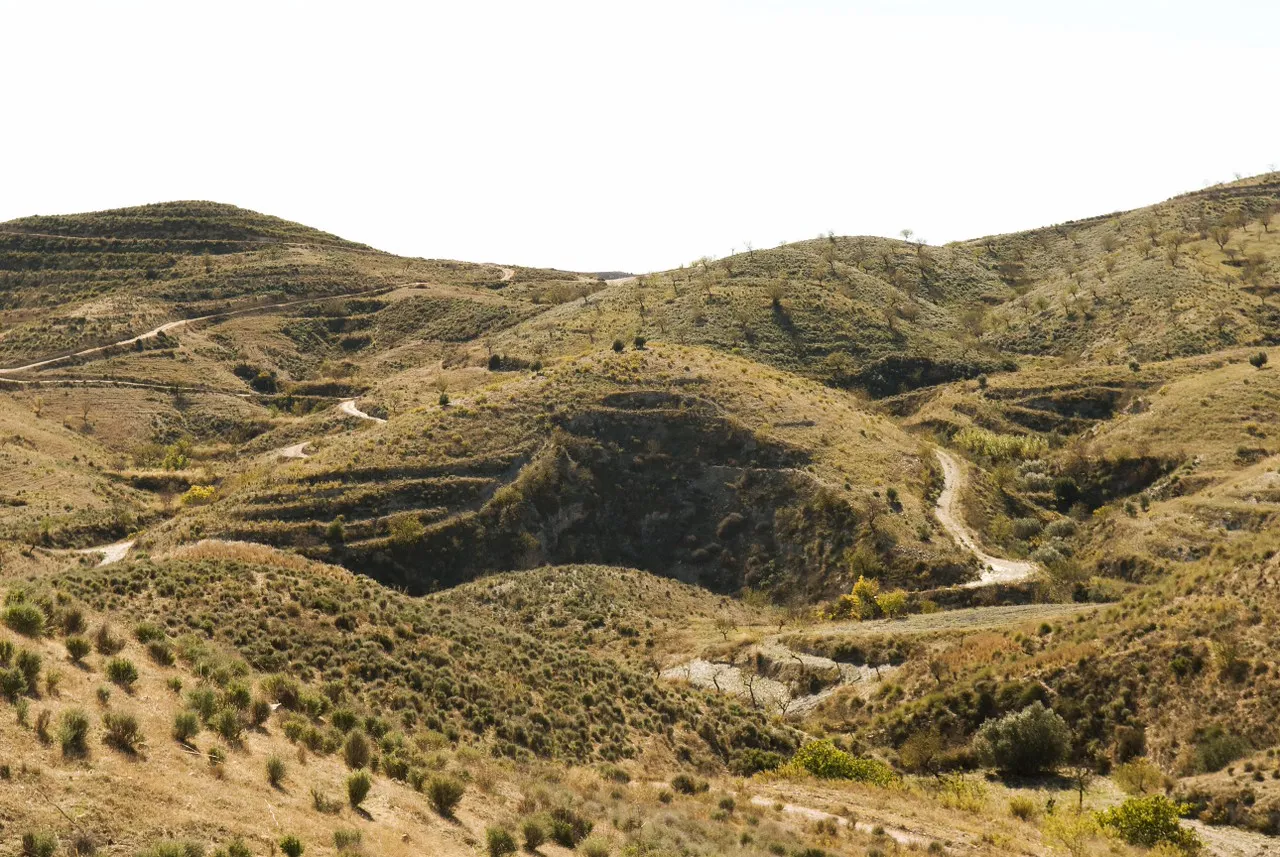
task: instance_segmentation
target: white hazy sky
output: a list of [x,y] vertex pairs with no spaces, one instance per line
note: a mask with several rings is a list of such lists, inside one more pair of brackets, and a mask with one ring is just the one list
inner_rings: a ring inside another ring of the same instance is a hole
[[0,67],[6,120],[0,130],[0,220],[36,213],[66,213],[174,199],[212,199],[296,220],[397,253],[590,270],[648,270],[826,232],[891,235],[908,226],[933,243],[1025,228],[1153,202],[1280,161],[1280,114],[1274,103],[1280,3],[1170,0],[783,2],[473,2],[0,2]]

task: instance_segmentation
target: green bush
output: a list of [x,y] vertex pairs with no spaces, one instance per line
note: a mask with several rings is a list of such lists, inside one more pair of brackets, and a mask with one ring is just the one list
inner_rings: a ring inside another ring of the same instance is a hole
[[64,757],[83,756],[87,751],[87,736],[90,725],[88,715],[82,710],[74,708],[63,711],[59,721],[59,741]]
[[45,614],[38,606],[26,603],[9,604],[3,611],[3,621],[9,628],[18,633],[30,637],[39,637],[43,635],[45,628]]
[[671,786],[674,791],[682,794],[691,795],[708,789],[708,784],[704,781],[699,781],[688,775],[682,773],[674,777],[671,781]]
[[141,622],[134,627],[134,635],[138,642],[144,644],[165,639],[167,635],[163,627],[153,622]]
[[362,840],[362,834],[357,830],[339,828],[334,831],[333,836],[334,847],[340,852],[350,851],[358,848]]
[[114,633],[109,624],[103,624],[95,634],[94,641],[95,647],[100,654],[107,656],[115,655],[123,649],[125,641]]
[[136,752],[143,742],[140,727],[136,717],[130,713],[108,711],[102,715],[102,720],[106,733],[104,740],[122,751],[130,753]]
[[156,844],[138,853],[135,857],[204,857],[205,849],[202,844],[191,841],[171,841]]
[[975,741],[975,748],[983,762],[1013,774],[1026,775],[1055,770],[1063,761],[1070,746],[1071,736],[1065,721],[1057,714],[1037,701],[1018,712],[987,720],[979,729]]
[[352,774],[347,778],[346,785],[350,805],[354,808],[359,808],[370,792],[372,784],[369,774],[362,770]]
[[35,696],[39,683],[39,676],[42,664],[42,660],[39,654],[22,649],[18,651],[14,661],[15,667],[22,675],[27,686],[27,692]]
[[446,818],[451,818],[464,793],[465,787],[461,781],[445,775],[431,777],[428,783],[426,791],[430,803],[437,813]]
[[55,834],[49,832],[39,831],[24,833],[22,837],[21,850],[22,857],[53,857],[58,847],[59,842]]
[[486,831],[487,850],[490,857],[507,857],[517,852],[517,844],[511,833],[501,827],[489,827]]
[[524,846],[529,851],[536,851],[546,840],[546,833],[541,823],[535,819],[528,819],[523,822],[521,830]]
[[593,823],[575,811],[567,807],[559,807],[552,810],[549,816],[550,836],[551,840],[565,848],[573,849],[590,834],[594,827]]
[[609,857],[611,849],[608,840],[602,838],[597,836],[586,840],[579,847],[579,851],[586,857]]
[[193,737],[199,733],[201,727],[198,716],[193,711],[180,711],[174,717],[173,738],[180,743],[188,744]]
[[283,760],[277,756],[273,755],[266,760],[265,766],[268,782],[274,787],[279,787],[286,774],[286,766]]
[[1150,848],[1162,843],[1168,843],[1191,853],[1198,850],[1202,843],[1192,830],[1182,827],[1178,818],[1190,810],[1189,806],[1175,803],[1163,795],[1154,795],[1146,797],[1130,797],[1120,805],[1096,814],[1098,823],[1113,830],[1129,844]]
[[889,766],[877,760],[856,757],[838,749],[830,740],[809,741],[797,751],[790,763],[817,777],[828,779],[844,779],[884,786],[894,782],[895,775]]
[[110,681],[128,692],[132,691],[133,686],[139,675],[136,667],[129,659],[118,657],[113,657],[108,661],[105,671],[107,677]]
[[79,664],[91,651],[92,645],[86,637],[76,635],[68,637],[65,642],[65,645],[68,655],[73,662]]
[[28,684],[21,670],[15,667],[0,668],[0,692],[8,701],[13,702],[28,691]]
[[1009,459],[1033,459],[1043,457],[1048,451],[1048,442],[1043,438],[1032,435],[1018,435],[1000,434],[976,427],[968,427],[958,432],[953,439],[957,446],[971,453],[997,461]]
[[343,757],[347,767],[354,770],[367,767],[371,759],[371,745],[367,737],[361,731],[351,731],[343,745]]
[[211,728],[225,740],[233,743],[240,740],[244,727],[239,713],[229,708],[220,708],[210,721]]
[[281,839],[279,844],[282,852],[287,857],[300,857],[304,852],[304,846],[296,836],[288,835]]

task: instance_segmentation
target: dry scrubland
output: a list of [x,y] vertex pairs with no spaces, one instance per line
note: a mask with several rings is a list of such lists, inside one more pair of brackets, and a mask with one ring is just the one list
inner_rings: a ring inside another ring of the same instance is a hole
[[[1275,616],[1279,606],[1276,298],[1280,180],[1273,174],[1191,193],[1142,210],[938,248],[920,241],[830,236],[610,281],[563,271],[394,257],[296,224],[213,203],[179,203],[0,224],[0,560],[5,598],[0,644],[0,835],[13,853],[241,854],[304,853],[504,854],[533,840],[539,854],[1078,854],[1191,852],[1191,822],[1211,854],[1268,854],[1280,829]],[[944,480],[933,447],[965,457],[962,517],[988,553],[1035,563],[1029,580],[966,589],[982,570],[932,513]],[[126,539],[134,550],[112,565],[76,550]],[[126,345],[112,345],[173,321],[209,316]]]

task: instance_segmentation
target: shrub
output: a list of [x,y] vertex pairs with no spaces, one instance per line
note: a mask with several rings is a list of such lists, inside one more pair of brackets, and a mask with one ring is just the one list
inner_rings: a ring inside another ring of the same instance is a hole
[[501,827],[489,827],[486,831],[486,839],[488,854],[492,857],[507,857],[517,852],[517,844],[511,833]]
[[314,787],[310,790],[314,808],[321,813],[330,814],[336,814],[341,811],[341,805],[340,801],[329,798],[327,795]]
[[370,792],[372,784],[369,774],[361,770],[350,775],[347,779],[346,783],[349,802],[352,807],[358,809]]
[[137,853],[136,857],[204,857],[205,851],[203,844],[191,841],[172,841],[155,844],[142,851]]
[[625,346],[621,339],[616,339],[613,341],[612,348],[616,353],[620,353],[624,350]]
[[856,757],[838,749],[831,741],[826,739],[807,742],[797,751],[790,764],[815,776],[826,779],[844,779],[884,786],[890,784],[896,777],[888,765],[877,760]]
[[340,852],[354,850],[358,848],[362,840],[362,834],[358,830],[339,828],[334,831],[333,836],[334,847]]
[[296,836],[289,835],[282,838],[279,843],[281,850],[286,857],[300,857],[304,852],[304,846]]
[[1248,753],[1252,748],[1246,739],[1229,731],[1218,725],[1212,725],[1198,737],[1192,762],[1196,773],[1211,773],[1220,770]]
[[140,643],[144,644],[165,639],[166,635],[165,629],[156,623],[143,621],[137,624],[134,628],[134,635],[136,640]]
[[92,645],[88,639],[82,636],[77,635],[66,638],[65,645],[68,655],[73,662],[79,664],[91,651]]
[[1113,771],[1113,779],[1126,794],[1133,795],[1142,795],[1160,788],[1164,781],[1164,774],[1156,767],[1146,760],[1138,759],[1120,765]]
[[633,338],[633,344],[636,350],[642,350],[646,347],[647,341],[646,336],[638,335]]
[[104,740],[123,752],[134,753],[143,742],[140,727],[136,717],[130,713],[109,711],[103,714],[102,720],[106,733]]
[[22,671],[15,667],[0,669],[0,693],[12,703],[28,691],[28,684]]
[[692,795],[698,792],[707,790],[708,786],[705,782],[699,782],[687,774],[682,773],[674,777],[671,781],[671,786],[673,790],[681,794]]
[[198,717],[193,711],[181,711],[176,714],[174,719],[173,736],[176,741],[187,745],[193,737],[200,732],[200,722]]
[[608,840],[598,837],[593,837],[581,843],[579,850],[586,857],[609,857],[610,851],[610,846]]
[[535,819],[528,819],[523,822],[521,831],[524,842],[524,847],[529,851],[536,851],[546,840],[546,834],[544,829],[540,822]]
[[426,792],[430,803],[437,813],[446,818],[452,817],[453,813],[461,799],[465,790],[463,783],[451,777],[441,775],[433,777],[428,782]]
[[87,736],[90,724],[87,714],[82,710],[73,708],[63,711],[59,721],[59,741],[64,757],[83,756],[87,751]]
[[139,676],[136,666],[127,658],[114,657],[107,663],[105,671],[107,677],[110,681],[128,692],[132,691],[133,686]]
[[899,618],[907,612],[908,602],[906,593],[902,590],[892,590],[876,597],[875,602],[879,612],[887,618],[892,619]]
[[1175,803],[1161,794],[1145,797],[1130,797],[1117,806],[1097,814],[1098,823],[1113,830],[1128,843],[1150,848],[1162,843],[1168,843],[1182,849],[1194,852],[1202,846],[1199,838],[1192,830],[1182,827],[1178,818],[1190,810],[1189,806]]
[[277,756],[271,755],[266,761],[265,766],[268,782],[274,787],[278,788],[285,777],[286,773],[286,766],[283,760]]
[[107,656],[115,655],[123,649],[125,644],[124,640],[115,634],[110,625],[104,623],[95,633],[94,642],[95,647],[100,654]]
[[42,662],[40,655],[23,649],[18,652],[14,660],[15,667],[22,675],[27,686],[27,692],[34,695],[39,685],[39,678]]
[[211,728],[226,741],[235,743],[240,740],[243,730],[243,723],[238,712],[230,708],[220,708],[210,721]]
[[176,659],[171,645],[168,641],[162,640],[158,640],[147,643],[147,651],[149,655],[156,664],[163,666],[173,666]]
[[1268,354],[1262,350],[1249,357],[1249,363],[1257,369],[1261,369],[1268,363],[1269,359]]
[[39,637],[43,635],[45,628],[45,614],[37,605],[25,603],[15,603],[7,606],[3,613],[3,621],[9,628],[18,633],[30,637]]
[[361,769],[369,765],[371,757],[371,745],[367,737],[361,731],[351,731],[343,745],[343,758],[349,769]]
[[49,832],[40,831],[23,833],[21,847],[21,857],[52,857],[56,852],[59,843],[55,834]]
[[1000,434],[976,427],[967,427],[956,434],[953,439],[957,446],[969,452],[989,458],[996,461],[1011,459],[1033,459],[1043,457],[1048,451],[1048,442],[1042,437],[1031,435],[1018,435]]
[[1003,771],[1023,775],[1055,770],[1062,762],[1070,745],[1070,732],[1064,720],[1057,714],[1037,701],[1018,712],[987,720],[979,729],[974,745],[983,761]]
[[188,708],[198,714],[201,720],[205,722],[209,722],[217,711],[217,700],[216,695],[211,688],[200,687],[188,692],[186,703]]
[[592,822],[586,819],[572,809],[565,807],[558,807],[550,812],[550,839],[565,848],[573,849],[590,834],[594,826]]
[[249,722],[256,728],[261,728],[267,721],[272,713],[271,703],[262,697],[254,697],[249,705],[248,712]]
[[1024,796],[1016,796],[1009,799],[1009,811],[1011,816],[1020,820],[1027,821],[1034,821],[1039,813],[1039,806],[1032,798]]

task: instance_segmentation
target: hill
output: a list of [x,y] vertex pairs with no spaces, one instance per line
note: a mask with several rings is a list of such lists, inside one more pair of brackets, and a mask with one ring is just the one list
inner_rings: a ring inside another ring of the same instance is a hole
[[[568,854],[1164,854],[1193,831],[1215,855],[1267,854],[1278,832],[1273,174],[1173,198],[1137,211],[940,247],[907,240],[829,236],[638,276],[400,258],[300,225],[212,202],[159,205],[0,224],[0,811],[15,852],[272,854],[295,834],[310,854],[507,853],[501,833],[545,830],[530,850]],[[1100,810],[1174,804],[1163,853]],[[1048,741],[991,737],[1015,721],[1054,730]],[[343,801],[350,777],[371,777],[368,800]]]

